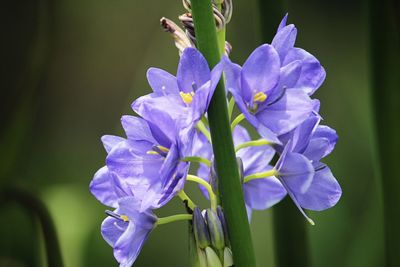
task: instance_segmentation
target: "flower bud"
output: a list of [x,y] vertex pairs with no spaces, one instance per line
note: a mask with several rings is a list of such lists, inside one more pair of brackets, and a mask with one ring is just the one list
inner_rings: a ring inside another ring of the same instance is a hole
[[207,223],[210,235],[211,243],[217,250],[222,250],[225,246],[224,234],[221,222],[217,214],[217,213],[210,209],[207,209],[206,216]]
[[198,267],[208,267],[207,258],[205,251],[201,250],[203,249],[197,248],[198,260]]
[[229,239],[229,236],[227,227],[226,222],[223,211],[220,205],[219,207],[218,205],[217,210],[217,214],[220,221],[221,222],[224,235],[224,239],[226,247],[227,245],[228,247],[230,243]]
[[193,213],[193,229],[196,242],[198,247],[202,248],[203,249],[211,244],[209,231],[207,227],[206,222],[199,208],[195,206]]
[[224,265],[222,266],[227,267],[229,267],[234,266],[232,254],[231,250],[227,247],[225,247],[224,252]]
[[221,261],[220,260],[218,256],[215,252],[211,247],[206,247],[205,251],[206,253],[207,260],[208,266],[213,267],[222,267]]

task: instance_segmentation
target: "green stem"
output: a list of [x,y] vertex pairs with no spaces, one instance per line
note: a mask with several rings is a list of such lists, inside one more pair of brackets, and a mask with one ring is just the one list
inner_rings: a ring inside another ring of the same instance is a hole
[[180,160],[187,162],[192,162],[201,163],[209,167],[211,167],[212,164],[211,161],[205,158],[201,157],[193,156],[188,156],[190,157],[186,157]]
[[232,115],[235,104],[235,101],[233,97],[231,97],[231,100],[230,98],[228,106],[228,110],[229,122],[231,119]]
[[[243,193],[236,161],[236,159],[229,120],[225,88],[221,80],[213,95],[208,112],[208,116],[218,179],[221,204],[223,208],[227,223],[234,261],[236,267],[254,267],[256,264],[250,230],[245,207]],[[222,37],[225,32],[219,32],[219,40],[217,37],[214,18],[211,4],[211,0],[192,0],[192,11],[195,27],[196,38],[198,47],[208,61],[210,67],[214,67],[220,61],[223,47],[223,42]]]
[[273,176],[277,174],[278,172],[274,169],[271,170],[259,173],[252,174],[244,177],[244,183],[248,182],[252,180],[259,179],[261,179]]
[[370,0],[370,24],[372,75],[372,95],[375,119],[378,150],[378,155],[384,206],[383,210],[384,216],[385,248],[385,262],[384,266],[400,266],[400,260],[399,256],[400,248],[400,244],[399,240],[400,234],[400,210],[399,206],[400,200],[400,195],[398,191],[400,187],[400,166],[398,163],[400,147],[400,121],[399,119],[400,109],[400,23],[397,2],[392,0]]
[[272,143],[264,139],[259,139],[261,140],[257,140],[245,142],[235,147],[235,151],[237,152],[242,149],[245,148],[250,147],[261,146],[268,145],[272,145]]
[[234,131],[235,127],[242,121],[245,119],[244,113],[243,115],[242,113],[236,117],[233,121],[231,125],[231,131]]
[[178,193],[178,196],[182,201],[187,202],[187,206],[193,211],[196,206],[196,205],[185,192],[186,191],[182,190]]
[[157,225],[161,225],[166,224],[173,222],[185,220],[192,220],[193,215],[189,214],[176,214],[178,215],[173,215],[165,217],[159,218],[157,220]]
[[205,187],[208,192],[210,198],[211,206],[212,209],[215,210],[217,209],[218,202],[215,194],[213,191],[212,186],[207,182],[201,178],[194,175],[192,175],[188,174],[186,180],[189,181],[195,182]]
[[276,261],[277,267],[287,267],[298,266],[305,267],[312,266],[310,256],[308,230],[308,224],[300,214],[297,208],[289,197],[287,197],[279,203],[274,209],[273,215],[275,244]]
[[199,131],[203,133],[203,135],[207,138],[210,143],[212,142],[211,140],[211,136],[209,131],[205,125],[202,121],[199,121],[196,125],[196,127]]

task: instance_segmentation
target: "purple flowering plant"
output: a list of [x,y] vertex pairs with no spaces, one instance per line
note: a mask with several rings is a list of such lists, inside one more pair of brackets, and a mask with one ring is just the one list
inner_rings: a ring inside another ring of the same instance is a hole
[[[153,92],[134,101],[131,108],[138,116],[125,115],[120,119],[127,137],[104,135],[101,140],[107,153],[105,166],[98,170],[90,184],[90,191],[100,202],[109,207],[101,227],[101,233],[108,244],[113,247],[115,258],[121,266],[132,266],[151,232],[160,225],[181,220],[188,220],[191,225],[194,242],[193,266],[205,267],[232,266],[240,260],[234,237],[228,215],[229,207],[225,206],[220,193],[221,179],[214,145],[218,140],[213,134],[209,111],[213,96],[220,80],[224,80],[226,87],[224,105],[228,104],[228,118],[231,125],[232,137],[224,136],[233,140],[235,165],[223,168],[237,168],[248,220],[250,221],[252,210],[266,210],[277,204],[285,197],[290,197],[307,221],[314,224],[304,210],[320,211],[333,207],[341,197],[341,188],[328,166],[320,161],[332,152],[338,139],[335,130],[321,124],[322,118],[319,114],[319,101],[311,97],[325,79],[325,70],[314,56],[302,49],[294,46],[297,30],[293,24],[287,25],[287,14],[283,19],[271,44],[263,44],[254,50],[242,66],[232,62],[229,56],[231,46],[225,42],[225,54],[217,65],[210,69],[206,59],[196,47],[195,22],[190,13],[180,16],[185,32],[168,19],[162,18],[162,26],[173,36],[180,55],[176,76],[158,68],[149,68],[147,78]],[[180,198],[186,207],[186,213],[159,218],[154,212],[175,197]],[[211,205],[202,211],[185,192],[186,182],[196,182],[204,195]],[[218,32],[231,20],[232,1],[226,0],[214,12]],[[184,0],[184,6],[191,12],[193,8],[189,0]],[[248,130],[242,124],[245,120],[251,125]],[[240,115],[233,118],[235,106]],[[250,130],[257,133],[256,139],[251,137]]]

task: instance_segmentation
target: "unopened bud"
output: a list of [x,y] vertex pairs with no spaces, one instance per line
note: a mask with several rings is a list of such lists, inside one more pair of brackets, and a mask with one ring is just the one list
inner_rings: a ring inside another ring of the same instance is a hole
[[206,216],[207,223],[210,235],[211,242],[214,247],[219,250],[222,250],[225,246],[224,234],[221,222],[217,214],[217,213],[210,209],[207,209]]
[[203,249],[210,245],[211,244],[210,239],[209,231],[204,218],[202,214],[200,209],[197,207],[195,207],[193,213],[193,229],[197,246]]
[[224,239],[226,247],[227,246],[230,244],[229,238],[228,231],[227,227],[226,222],[223,211],[220,205],[219,207],[218,205],[217,210],[217,214],[222,226],[224,234]]
[[201,250],[203,249],[197,248],[198,260],[198,266],[201,267],[208,267],[207,258],[205,251]]
[[227,247],[225,247],[224,252],[224,265],[222,266],[226,267],[230,267],[234,265],[233,260],[232,254],[231,250]]
[[218,256],[215,252],[211,247],[206,247],[205,251],[206,253],[207,260],[208,266],[213,267],[222,267],[221,261],[220,260]]

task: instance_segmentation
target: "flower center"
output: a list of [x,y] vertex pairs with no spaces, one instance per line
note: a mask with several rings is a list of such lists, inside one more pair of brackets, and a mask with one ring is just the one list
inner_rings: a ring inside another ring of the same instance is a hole
[[191,104],[193,100],[193,96],[196,94],[194,92],[184,93],[185,92],[180,92],[180,95],[182,99],[185,104]]
[[258,103],[262,103],[263,102],[267,99],[267,95],[266,94],[262,92],[260,92],[256,93],[253,97],[253,101]]

